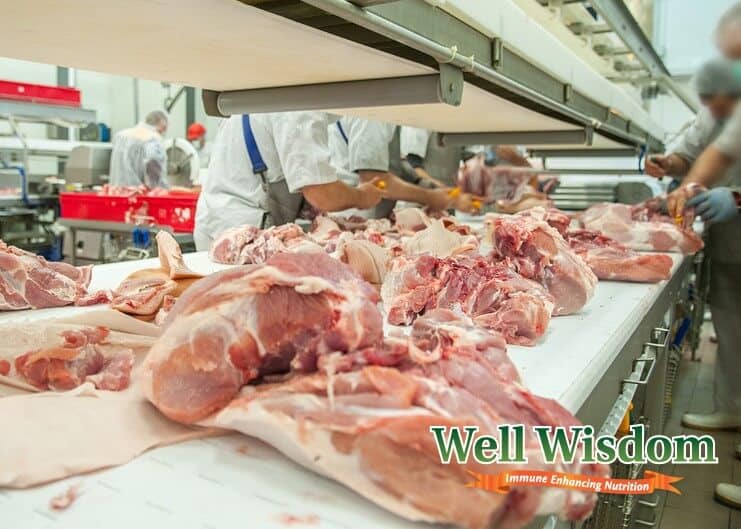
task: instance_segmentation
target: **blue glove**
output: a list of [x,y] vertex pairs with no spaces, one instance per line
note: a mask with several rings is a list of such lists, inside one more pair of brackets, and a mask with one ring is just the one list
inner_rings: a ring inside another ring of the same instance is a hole
[[697,213],[701,216],[704,221],[716,223],[732,220],[738,213],[736,201],[732,191],[726,187],[719,187],[700,193],[687,201],[687,207],[695,207]]

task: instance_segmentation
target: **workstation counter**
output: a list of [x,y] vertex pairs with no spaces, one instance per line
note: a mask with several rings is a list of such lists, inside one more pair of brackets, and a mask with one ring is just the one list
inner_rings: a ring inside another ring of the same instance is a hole
[[[0,508],[9,528],[72,528],[152,526],[190,528],[283,527],[292,520],[310,520],[314,527],[365,528],[419,528],[423,526],[398,519],[343,487],[298,466],[259,441],[239,435],[229,435],[155,449],[122,466],[24,491],[0,490]],[[509,346],[509,351],[530,390],[539,395],[554,398],[585,421],[600,427],[618,399],[621,389],[621,380],[631,375],[643,343],[650,340],[651,329],[666,323],[666,314],[682,293],[691,268],[691,260],[675,254],[672,279],[658,284],[635,284],[600,281],[592,301],[577,315],[553,318],[545,337],[534,347]],[[99,265],[94,268],[90,290],[115,288],[131,271],[157,266],[157,259]],[[68,307],[0,314],[0,323],[75,315],[97,307]],[[48,509],[48,500],[75,483],[82,483],[80,503],[60,514]],[[191,269],[206,274],[228,267],[210,262],[206,251],[183,256]]]

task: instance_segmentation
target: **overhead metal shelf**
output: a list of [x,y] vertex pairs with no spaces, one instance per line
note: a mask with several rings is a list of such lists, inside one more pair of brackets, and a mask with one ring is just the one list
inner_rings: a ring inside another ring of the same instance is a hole
[[[368,117],[450,133],[594,130],[594,148],[613,148],[648,144],[652,150],[661,150],[661,142],[623,116],[524,60],[506,45],[422,0],[405,0],[362,8],[344,0],[209,0],[110,1],[80,0],[62,4],[53,0],[39,0],[35,2],[12,2],[3,11],[7,25],[0,35],[0,55],[204,88],[207,106],[212,113],[225,114],[238,112],[313,108]],[[178,40],[178,47],[163,47],[151,54],[151,36],[161,40]],[[178,25],[146,24],[141,21],[171,18],[173,12],[178,13]],[[69,38],[68,27],[81,24],[92,29]],[[186,41],[179,37],[184,33],[191,35]],[[451,79],[453,91],[445,91]]]
[[566,24],[575,35],[584,36],[615,34],[623,44],[624,48],[598,43],[588,42],[596,53],[604,57],[621,57],[621,60],[615,62],[614,67],[619,74],[615,79],[640,85],[653,81],[659,83],[669,90],[691,110],[696,113],[700,108],[695,100],[689,96],[685,90],[675,82],[650,41],[623,0],[573,0],[566,2],[562,0],[536,0],[539,4],[545,7],[559,8],[565,5],[579,5],[597,15],[598,20],[592,24],[578,23]]
[[96,111],[75,107],[59,105],[50,105],[0,99],[0,118],[6,118],[11,117],[15,118],[19,121],[35,121],[51,123],[59,125],[61,121],[66,125],[78,125],[96,122]]
[[[600,135],[626,146],[647,144],[650,150],[661,150],[663,146],[660,139],[654,137],[631,121],[617,115],[614,110],[598,103],[571,85],[561,81],[520,56],[505,43],[498,39],[493,39],[446,12],[421,0],[407,0],[361,9],[345,0],[239,0],[244,3],[340,37],[434,68],[441,64],[456,66],[463,71],[465,81],[500,97],[548,116],[586,128],[594,126]],[[451,53],[451,42],[456,43]]]

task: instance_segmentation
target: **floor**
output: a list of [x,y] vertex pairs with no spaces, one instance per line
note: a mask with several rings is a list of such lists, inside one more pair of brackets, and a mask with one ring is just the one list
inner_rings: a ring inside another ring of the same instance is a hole
[[[741,483],[741,461],[735,459],[734,452],[736,443],[741,443],[741,433],[721,432],[713,434],[716,440],[716,448],[719,465],[673,465],[663,471],[669,474],[686,478],[678,484],[683,495],[668,494],[658,528],[663,529],[741,529],[741,511],[727,508],[715,501],[713,497],[715,484],[719,482]],[[666,427],[668,435],[698,432],[681,426],[681,416],[686,411],[703,413],[713,410],[713,375],[716,346],[710,340],[713,328],[707,323],[698,352],[699,361],[684,360],[676,383],[671,414]]]

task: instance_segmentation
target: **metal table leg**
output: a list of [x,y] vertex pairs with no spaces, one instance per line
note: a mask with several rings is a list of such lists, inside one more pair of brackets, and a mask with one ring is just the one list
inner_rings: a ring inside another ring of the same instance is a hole
[[77,241],[76,228],[69,228],[72,236],[72,241],[71,264],[76,266],[77,262],[76,252],[77,250]]

